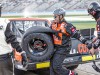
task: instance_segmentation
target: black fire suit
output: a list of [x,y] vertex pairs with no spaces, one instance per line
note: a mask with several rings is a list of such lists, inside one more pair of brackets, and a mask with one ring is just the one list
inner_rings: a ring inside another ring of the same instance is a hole
[[[14,48],[19,52],[23,51],[22,50],[19,44],[19,43],[16,38],[13,32],[12,31],[12,26],[7,19],[0,18],[1,22],[1,24],[3,27],[4,28],[0,29],[0,75],[13,75],[13,65],[11,57],[12,53],[12,48]],[[6,42],[5,40],[6,38]]]
[[[64,20],[62,22],[58,23],[52,22],[52,24],[56,24],[57,27],[59,25],[57,24],[64,25],[61,23],[65,22],[63,23],[67,24],[63,27],[67,30],[65,31],[70,35],[68,36],[63,33],[61,34],[63,34],[62,37],[62,44],[60,45],[56,45],[56,50],[52,58],[51,59],[50,75],[71,75],[69,74],[70,70],[64,70],[66,69],[62,68],[62,64],[64,60],[65,59],[67,54],[69,54],[69,53],[71,49],[71,37],[73,37],[79,40],[83,43],[85,44],[87,41],[88,40],[84,39],[81,35],[80,37],[80,33],[78,33],[78,32],[74,26],[70,23],[69,23]],[[52,26],[51,24],[51,27],[53,30]],[[55,37],[57,35],[56,33]],[[62,32],[61,30],[60,33]],[[59,34],[59,31],[58,32]]]
[[[11,47],[15,49],[16,49],[17,52],[22,52],[23,51],[18,41],[14,32],[13,33],[13,28],[12,24],[8,23],[6,27],[5,34],[5,39],[8,44],[11,44]],[[14,67],[14,74],[17,75],[24,75],[26,72],[18,69]],[[26,59],[22,57],[22,60],[25,61]]]
[[8,23],[6,28],[5,33],[6,42],[9,44],[10,43],[13,49],[14,47],[18,52],[22,52],[22,49],[20,45],[19,46],[19,42],[18,42],[14,33],[12,30],[12,25],[9,23]]
[[97,35],[98,38],[97,39],[93,45],[94,49],[97,49],[100,45],[100,12],[97,12],[95,16],[93,16],[95,19],[97,23],[96,25]]

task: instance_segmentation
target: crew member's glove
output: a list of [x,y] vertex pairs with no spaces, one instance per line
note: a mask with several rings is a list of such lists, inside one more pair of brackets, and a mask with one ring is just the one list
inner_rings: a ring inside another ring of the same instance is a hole
[[22,60],[22,65],[25,67],[27,64],[28,60],[27,59],[26,52],[24,51],[21,52]]
[[100,45],[100,39],[96,39],[95,43],[94,41],[92,42],[94,42],[93,45],[92,49],[89,50],[90,54],[92,55],[96,53],[97,51],[98,53],[98,48]]
[[95,45],[91,43],[88,43],[87,46],[88,50],[89,48],[89,52],[92,56],[93,55],[95,54],[95,50],[93,46]]
[[87,47],[89,50],[92,49],[92,43],[87,43],[87,45],[86,43]]
[[89,51],[89,53],[93,56],[95,53],[95,49],[92,47]]

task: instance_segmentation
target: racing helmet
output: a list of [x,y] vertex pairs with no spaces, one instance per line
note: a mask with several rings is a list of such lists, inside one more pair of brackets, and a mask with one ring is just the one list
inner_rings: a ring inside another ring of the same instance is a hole
[[100,11],[100,4],[97,2],[93,2],[89,4],[91,5],[88,6],[88,12],[89,14],[94,15],[93,12],[95,12],[95,13],[99,11]]
[[59,9],[54,10],[53,14],[56,15],[63,15],[64,18],[65,14],[65,10],[63,8],[59,8]]

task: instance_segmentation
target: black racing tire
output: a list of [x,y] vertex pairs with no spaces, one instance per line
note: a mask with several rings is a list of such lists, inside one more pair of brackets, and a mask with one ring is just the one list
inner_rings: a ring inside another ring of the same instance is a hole
[[[45,33],[32,33],[28,32],[30,33],[26,32],[28,33],[24,36],[26,37],[23,37],[22,42],[22,46],[23,50],[25,50],[27,55],[32,61],[36,62],[40,62],[45,61],[50,59],[54,51],[54,47],[52,37],[49,35]],[[46,46],[42,45],[45,44]],[[37,45],[41,44],[40,45],[40,46]],[[43,48],[41,47],[43,46]]]
[[75,65],[73,66],[67,67],[67,69],[71,70],[75,70],[78,66],[79,65]]

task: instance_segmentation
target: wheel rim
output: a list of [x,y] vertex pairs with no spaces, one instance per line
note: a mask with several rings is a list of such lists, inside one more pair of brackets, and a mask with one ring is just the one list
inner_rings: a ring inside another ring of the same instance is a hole
[[40,56],[44,55],[47,51],[48,50],[48,46],[46,42],[44,40],[33,38],[35,39],[33,39],[30,41],[28,47],[29,45],[29,50],[32,55],[36,56]]

